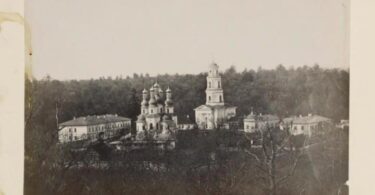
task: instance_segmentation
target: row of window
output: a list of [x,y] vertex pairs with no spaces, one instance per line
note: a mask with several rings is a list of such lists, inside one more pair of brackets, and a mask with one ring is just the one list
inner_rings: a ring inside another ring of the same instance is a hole
[[91,132],[102,130],[109,128],[119,128],[124,127],[127,125],[124,123],[120,123],[122,124],[116,124],[101,126],[93,126],[89,127],[91,126],[88,127],[88,131]]
[[[150,111],[150,114],[153,114],[154,112],[154,111],[152,108]],[[168,107],[166,110],[166,113],[169,113],[170,111]],[[164,112],[163,111],[162,107],[161,109],[160,107],[160,113]],[[143,113],[146,113],[147,110],[145,109],[144,108]]]
[[[219,98],[219,102],[222,102],[222,96],[220,94]],[[208,97],[209,101],[211,101],[211,96]]]
[[[221,84],[219,80],[218,83],[218,88],[221,88]],[[211,82],[209,82],[209,88],[212,88]]]

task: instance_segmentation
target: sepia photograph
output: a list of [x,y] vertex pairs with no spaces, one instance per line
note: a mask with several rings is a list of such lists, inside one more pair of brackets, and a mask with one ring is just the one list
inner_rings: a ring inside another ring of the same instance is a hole
[[26,66],[24,80],[24,149],[23,194],[28,195],[71,194],[110,195],[114,194],[155,195],[213,194],[235,195],[349,195],[349,94],[350,79],[349,42],[349,0],[283,0],[237,0],[233,1],[215,0],[106,1],[96,0],[66,1],[50,0],[25,0],[25,34]]

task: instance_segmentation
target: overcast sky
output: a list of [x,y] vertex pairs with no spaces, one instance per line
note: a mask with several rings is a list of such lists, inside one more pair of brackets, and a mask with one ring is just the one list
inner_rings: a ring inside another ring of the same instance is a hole
[[31,25],[33,54],[33,73],[36,78],[42,78],[48,74],[55,79],[79,79],[98,78],[102,76],[132,75],[134,73],[147,73],[151,75],[169,73],[198,73],[206,71],[209,64],[213,61],[217,62],[222,71],[234,64],[239,72],[245,69],[256,69],[260,66],[267,69],[282,64],[287,67],[319,64],[321,67],[334,68],[349,68],[348,46],[348,0],[182,0],[56,0],[25,0],[26,18]]

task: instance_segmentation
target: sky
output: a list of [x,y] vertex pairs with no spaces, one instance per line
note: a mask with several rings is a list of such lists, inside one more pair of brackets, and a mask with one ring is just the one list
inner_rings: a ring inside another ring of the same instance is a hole
[[40,79],[47,75],[60,80],[123,76],[144,73],[152,75],[168,73],[173,74],[196,74],[207,71],[209,64],[216,62],[223,71],[233,65],[240,71],[247,69],[256,69],[260,66],[265,69],[275,68],[279,64],[289,67],[318,64],[326,68],[349,68],[349,23],[348,0],[190,0],[113,0],[109,1],[99,0],[27,0],[25,4],[25,15],[31,29],[33,53],[32,60],[33,77]]

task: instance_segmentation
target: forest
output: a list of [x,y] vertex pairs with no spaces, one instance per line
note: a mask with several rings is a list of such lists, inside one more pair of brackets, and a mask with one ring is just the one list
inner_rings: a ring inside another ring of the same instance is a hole
[[[42,79],[25,80],[25,194],[34,194],[44,192],[60,194],[65,194],[69,188],[65,185],[78,179],[74,171],[64,172],[55,169],[56,164],[63,159],[64,153],[57,144],[57,124],[79,116],[106,114],[116,113],[121,116],[125,116],[135,120],[140,111],[141,92],[144,88],[148,89],[156,81],[161,85],[164,91],[168,86],[171,88],[175,107],[175,112],[179,115],[189,115],[194,118],[194,108],[205,103],[206,73],[201,73],[196,75],[184,74],[150,76],[146,74],[133,74],[133,76],[84,80],[76,80],[60,81],[47,76]],[[311,67],[307,66],[286,68],[281,64],[277,68],[268,70],[260,68],[256,70],[250,69],[239,72],[232,66],[221,73],[224,92],[225,102],[237,106],[237,116],[248,115],[252,107],[255,112],[276,114],[281,117],[311,113],[321,115],[337,121],[349,118],[349,71],[340,69],[328,69],[322,68],[317,65]],[[90,183],[88,179],[92,173],[88,170],[81,170],[81,180],[82,186],[73,192],[86,191],[89,195],[91,190],[98,189],[108,181],[103,179],[101,183]],[[165,177],[171,177],[169,181],[178,181],[182,184],[191,177],[166,174]],[[121,177],[117,182],[125,182],[121,188],[132,191],[125,185],[130,185],[131,181]],[[153,188],[149,188],[143,194],[154,194]],[[333,176],[324,175],[326,181],[331,181]],[[235,161],[225,161],[224,167],[228,166]],[[234,166],[238,166],[246,161],[239,160]],[[197,188],[194,194],[202,192],[203,188]],[[104,173],[94,173],[103,177],[109,177]],[[341,162],[339,158],[326,162]],[[246,191],[247,190],[237,187],[232,190]],[[138,177],[142,172],[136,172],[134,177],[142,179]],[[156,184],[158,179],[160,175],[154,175]],[[175,174],[179,173],[178,168],[174,168]],[[330,146],[329,148],[338,149],[342,152],[340,148]],[[327,168],[324,161],[322,168]],[[255,178],[244,177],[255,181]],[[136,190],[143,189],[139,185]],[[219,190],[219,188],[211,189],[204,190]],[[335,150],[332,154],[339,154]],[[70,178],[64,182],[63,178]],[[83,186],[90,187],[90,189],[83,188]],[[209,182],[221,182],[215,180]],[[320,151],[315,153],[321,155]],[[234,194],[242,194],[238,192]]]

